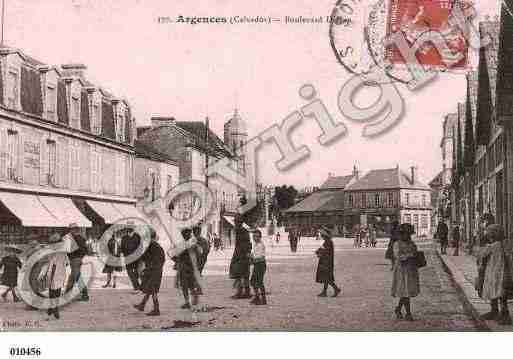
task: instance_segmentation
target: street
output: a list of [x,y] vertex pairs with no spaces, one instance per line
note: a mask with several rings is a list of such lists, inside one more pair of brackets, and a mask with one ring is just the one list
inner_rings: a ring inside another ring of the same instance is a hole
[[[352,249],[352,239],[335,239],[335,278],[343,290],[338,298],[320,298],[316,296],[321,290],[321,285],[314,283],[317,259],[313,252],[322,243],[311,239],[302,240],[297,253],[291,253],[286,240],[282,239],[278,246],[266,242],[268,269],[265,280],[268,293],[268,306],[253,306],[246,300],[234,300],[229,297],[233,294],[232,284],[227,274],[232,250],[211,253],[204,279],[205,289],[200,304],[206,310],[195,313],[179,308],[183,300],[180,292],[174,288],[174,279],[170,270],[166,270],[160,294],[162,316],[158,317],[148,317],[131,306],[139,301],[141,296],[132,293],[128,286],[128,280],[124,272],[117,289],[101,289],[104,279],[102,274],[93,282],[90,302],[77,302],[63,308],[60,320],[46,320],[46,313],[26,310],[23,303],[0,303],[0,322],[5,330],[175,330],[182,328],[188,330],[324,330],[357,331],[466,331],[477,330],[472,319],[463,307],[457,293],[434,251],[430,242],[418,242],[419,248],[426,250],[428,266],[420,270],[421,284],[421,295],[411,301],[415,321],[411,322],[396,320],[393,311],[397,299],[390,297],[392,275],[389,262],[384,259],[385,241],[380,241],[377,248]],[[152,309],[149,301],[147,311]]]

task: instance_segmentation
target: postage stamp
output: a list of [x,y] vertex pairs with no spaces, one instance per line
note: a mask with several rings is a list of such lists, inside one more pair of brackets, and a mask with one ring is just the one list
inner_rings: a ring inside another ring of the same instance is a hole
[[[449,18],[454,7],[457,3],[463,11],[470,8],[471,3],[465,0],[390,0],[387,30],[387,36],[401,31],[409,45],[413,45],[424,33],[431,31],[440,32],[446,41],[448,50],[441,52],[430,42],[422,44],[416,54],[420,64],[432,67],[441,67],[450,62],[452,69],[461,69],[468,66],[468,47],[465,35],[461,29],[450,26]],[[396,46],[387,46],[385,54],[387,60],[395,64],[406,62]]]

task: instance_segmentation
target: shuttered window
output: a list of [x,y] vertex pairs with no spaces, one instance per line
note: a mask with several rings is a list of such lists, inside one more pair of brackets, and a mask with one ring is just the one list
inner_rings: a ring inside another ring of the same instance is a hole
[[8,163],[9,157],[8,146],[7,129],[0,126],[0,179],[7,179],[8,177]]

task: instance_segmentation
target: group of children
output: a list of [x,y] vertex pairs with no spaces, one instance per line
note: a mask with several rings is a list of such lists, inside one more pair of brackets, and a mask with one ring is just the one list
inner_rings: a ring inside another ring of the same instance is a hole
[[361,229],[357,229],[355,233],[354,242],[354,248],[360,248],[363,246],[367,248],[372,247],[376,247],[377,243],[377,234],[375,229],[372,225],[368,227],[362,227]]

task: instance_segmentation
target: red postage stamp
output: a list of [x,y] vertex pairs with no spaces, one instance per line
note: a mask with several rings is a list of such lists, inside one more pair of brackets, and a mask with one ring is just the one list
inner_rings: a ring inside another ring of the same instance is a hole
[[[450,64],[451,69],[465,69],[468,63],[468,43],[462,30],[454,25],[449,24],[449,18],[454,7],[458,4],[465,14],[471,5],[468,0],[390,0],[387,35],[401,31],[410,46],[424,33],[428,31],[437,31],[441,33],[449,51],[439,52],[431,42],[424,43],[415,54],[420,64],[430,67],[444,67]],[[386,50],[386,59],[395,64],[405,64],[404,59],[396,46],[390,45]],[[456,63],[453,59],[459,59]]]

